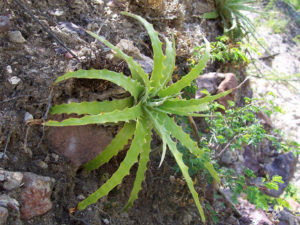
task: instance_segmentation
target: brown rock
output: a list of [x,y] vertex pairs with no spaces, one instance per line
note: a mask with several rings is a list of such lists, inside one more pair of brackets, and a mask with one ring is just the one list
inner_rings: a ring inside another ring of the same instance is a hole
[[23,181],[25,186],[21,192],[21,219],[26,220],[33,218],[33,217],[41,215],[49,211],[52,207],[52,203],[50,199],[52,188],[53,182],[55,181],[53,178],[40,176],[29,172],[25,172]]
[[112,136],[107,133],[105,129],[99,126],[93,125],[86,126],[60,127],[51,128],[48,134],[48,139],[50,145],[53,150],[69,159],[71,162],[77,166],[79,166],[91,160],[104,150],[107,145],[111,142]]
[[[236,75],[232,73],[226,73],[224,74],[225,78],[220,84],[218,87],[217,93],[220,93],[237,87],[238,86],[238,82],[236,78]],[[228,100],[234,101],[235,95],[237,91],[238,90],[233,90],[231,93],[226,96],[223,97],[218,99],[218,103],[223,105],[227,110],[228,106]]]
[[8,215],[8,210],[6,208],[2,207],[0,207],[0,225],[4,225],[6,222]]

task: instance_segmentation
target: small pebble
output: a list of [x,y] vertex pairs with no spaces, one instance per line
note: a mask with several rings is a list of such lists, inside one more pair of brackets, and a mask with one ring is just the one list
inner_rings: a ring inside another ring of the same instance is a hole
[[80,201],[84,200],[86,197],[83,195],[81,194],[77,196],[77,199]]
[[8,36],[10,41],[16,43],[22,43],[26,42],[25,38],[22,35],[20,31],[10,31],[9,33],[8,31]]
[[26,112],[24,116],[24,122],[28,122],[26,121],[31,120],[33,119],[32,113],[31,115],[29,112]]
[[105,224],[109,224],[109,220],[105,218],[104,220],[103,218],[103,223]]
[[11,74],[13,71],[12,72],[12,68],[9,64],[6,68],[7,73]]
[[9,78],[8,79],[9,83],[12,85],[16,85],[22,80],[16,76],[14,76]]
[[5,32],[7,32],[9,30],[10,26],[10,24],[9,17],[5,16],[0,16],[0,33]]

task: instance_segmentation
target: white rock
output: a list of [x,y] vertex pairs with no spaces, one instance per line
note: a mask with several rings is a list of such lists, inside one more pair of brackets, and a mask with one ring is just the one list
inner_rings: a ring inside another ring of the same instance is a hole
[[18,43],[22,43],[26,42],[26,40],[22,35],[20,31],[10,31],[8,34],[9,39],[11,42]]
[[26,121],[31,120],[33,119],[32,113],[31,115],[29,112],[26,112],[24,116],[24,122],[28,122]]
[[17,85],[21,80],[19,77],[15,76],[8,78],[9,83],[12,85]]
[[11,66],[9,65],[6,67],[7,73],[11,74],[13,72]]

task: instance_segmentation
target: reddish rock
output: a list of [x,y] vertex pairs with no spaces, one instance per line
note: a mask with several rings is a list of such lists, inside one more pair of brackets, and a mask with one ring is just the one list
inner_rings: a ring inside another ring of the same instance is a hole
[[52,207],[52,203],[50,199],[51,194],[52,190],[52,186],[55,180],[53,178],[40,176],[29,172],[25,172],[23,180],[24,186],[21,192],[21,219],[26,220],[33,218],[33,217],[41,215],[49,211]]
[[[238,82],[236,78],[236,75],[232,73],[225,73],[224,75],[225,77],[223,81],[222,81],[218,87],[217,93],[220,93],[237,87],[238,86]],[[233,90],[231,93],[217,100],[219,104],[222,104],[227,110],[228,106],[228,100],[234,101],[235,95],[237,91],[238,90]]]
[[0,207],[0,225],[4,225],[6,222],[8,215],[8,210],[6,208],[2,207]]
[[69,159],[71,162],[77,166],[79,166],[91,160],[104,150],[107,145],[111,142],[112,136],[108,134],[104,128],[96,125],[90,125],[86,126],[60,127],[55,127],[51,128],[48,134],[48,138],[50,146],[53,150]]

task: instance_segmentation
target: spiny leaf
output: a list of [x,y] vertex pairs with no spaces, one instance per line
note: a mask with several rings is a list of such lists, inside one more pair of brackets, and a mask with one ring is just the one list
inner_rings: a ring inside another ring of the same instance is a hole
[[209,110],[209,107],[207,103],[203,103],[196,105],[196,104],[183,107],[180,104],[172,106],[168,105],[169,104],[159,106],[158,109],[164,110],[175,114],[182,115],[189,115],[189,113],[197,112],[201,112]]
[[153,94],[150,95],[152,96],[156,96],[156,95],[161,89],[166,87],[167,83],[172,79],[172,75],[175,67],[176,56],[175,41],[173,35],[172,38],[172,43],[166,38],[165,37],[166,47],[166,57],[163,63],[164,65],[164,69],[163,71],[161,80],[162,80],[161,84],[156,88],[154,89]]
[[142,68],[137,62],[133,60],[133,58],[125,54],[122,50],[117,47],[113,45],[108,41],[102,37],[90,31],[88,31],[86,30],[87,33],[103,43],[117,53],[117,56],[122,59],[125,60],[128,65],[132,75],[133,79],[134,79],[145,85],[148,90],[150,87],[150,83],[147,75]]
[[176,144],[170,137],[166,137],[167,139],[167,144],[174,157],[176,161],[176,162],[180,168],[183,175],[190,191],[192,195],[199,212],[202,220],[205,224],[206,221],[203,209],[201,205],[199,200],[198,195],[193,185],[193,182],[188,172],[188,168],[184,163],[182,157],[182,155],[178,150],[176,146]]
[[131,192],[130,197],[127,203],[124,208],[124,210],[126,210],[133,205],[133,202],[138,198],[138,194],[139,192],[142,188],[142,183],[145,178],[145,173],[147,169],[147,164],[149,161],[149,156],[151,148],[150,144],[151,142],[151,134],[152,134],[151,130],[153,129],[148,124],[147,133],[145,137],[146,141],[143,147],[142,148],[140,155],[139,164],[135,179],[133,188]]
[[76,103],[74,102],[67,104],[56,105],[52,107],[51,106],[50,113],[53,114],[64,114],[62,113],[70,114],[74,113],[79,115],[86,114],[95,115],[99,114],[103,112],[110,112],[116,110],[121,110],[132,106],[133,104],[133,97],[129,97],[122,99],[118,100],[106,101],[98,102],[100,101],[86,102]]
[[205,222],[205,217],[204,212],[201,205],[199,201],[198,195],[194,188],[192,180],[188,172],[188,168],[184,163],[182,158],[182,154],[177,150],[176,144],[171,138],[169,134],[170,133],[166,128],[164,124],[160,121],[159,115],[146,109],[145,109],[155,128],[158,132],[162,139],[167,144],[175,159],[177,163],[180,168],[183,175],[187,183],[189,189],[192,195],[199,212],[201,217],[202,221]]
[[90,70],[80,70],[73,72],[68,72],[62,76],[58,77],[54,84],[73,78],[92,79],[100,79],[109,81],[114,83],[120,86],[132,94],[136,100],[139,96],[144,90],[144,87],[138,82],[135,80],[123,75],[122,73],[119,73],[107,70],[106,69],[102,70],[96,70],[92,69]]
[[206,50],[203,56],[200,60],[200,61],[187,75],[183,76],[180,80],[168,87],[158,92],[158,96],[161,97],[163,97],[173,95],[180,92],[182,89],[190,85],[192,81],[198,77],[198,76],[202,71],[205,67],[209,59],[209,50],[207,47]]
[[134,134],[134,138],[132,142],[131,146],[127,153],[125,158],[121,163],[118,169],[106,183],[102,185],[99,189],[84,200],[79,203],[78,205],[78,209],[81,210],[85,209],[88,206],[97,202],[101,197],[105,196],[115,187],[119,184],[120,184],[122,180],[125,176],[129,174],[130,170],[130,169],[137,161],[141,146],[144,146],[146,141],[145,138],[147,134],[147,128],[148,130],[147,121],[143,119],[138,119],[137,121],[136,130]]
[[208,103],[225,96],[232,92],[232,90],[227,90],[227,91],[219,93],[219,94],[207,96],[199,99],[192,99],[188,100],[182,99],[167,99],[162,105],[157,108],[165,110],[167,111],[172,110],[177,111],[175,110],[186,112],[190,112],[203,111],[207,109],[207,107],[206,103]]
[[95,158],[84,165],[84,168],[89,172],[100,167],[101,166],[106,163],[109,162],[112,157],[117,155],[119,151],[123,150],[124,147],[132,137],[134,133],[136,127],[136,123],[135,122],[131,122],[129,123],[125,123],[124,126],[105,149],[103,152],[102,152],[96,157]]
[[61,121],[62,122],[57,121],[53,121],[51,120],[45,123],[44,124],[44,125],[49,126],[75,126],[93,124],[114,123],[120,122],[123,121],[127,122],[131,120],[136,120],[140,115],[142,111],[141,110],[141,104],[139,104],[131,108],[127,108],[123,110],[116,110],[112,112],[103,113],[96,115],[89,115],[79,118],[71,118]]
[[158,114],[154,114],[157,120],[162,124],[163,124],[166,129],[166,131],[172,135],[175,138],[183,145],[194,155],[201,158],[203,156],[204,152],[198,148],[197,142],[193,141],[188,134],[183,131],[181,126],[178,126],[174,120],[165,114],[161,113],[156,113]]
[[122,14],[130,17],[134,18],[143,24],[143,25],[146,29],[151,40],[154,55],[153,56],[154,63],[150,83],[152,87],[156,87],[160,84],[162,76],[163,66],[163,62],[165,58],[163,54],[162,48],[162,44],[159,39],[158,36],[158,32],[155,31],[152,24],[148,23],[146,20],[139,16],[126,12],[122,12]]

